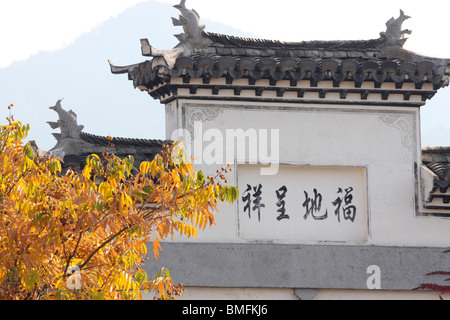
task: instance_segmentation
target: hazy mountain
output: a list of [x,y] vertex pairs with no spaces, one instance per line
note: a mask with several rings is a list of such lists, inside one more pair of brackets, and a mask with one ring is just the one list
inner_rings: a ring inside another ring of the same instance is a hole
[[[78,123],[85,126],[84,131],[93,134],[132,138],[165,139],[165,126],[164,107],[158,102],[153,100],[149,95],[134,89],[126,75],[112,75],[107,59],[111,59],[117,65],[127,65],[141,62],[147,59],[141,55],[140,38],[148,38],[153,46],[162,49],[172,49],[178,42],[174,35],[182,32],[181,27],[173,27],[171,17],[177,17],[179,12],[170,5],[152,1],[137,5],[118,16],[103,23],[91,32],[80,37],[70,46],[60,51],[41,53],[32,57],[24,62],[15,63],[8,67],[0,70],[0,116],[3,124],[7,114],[7,106],[11,103],[16,104],[13,112],[15,119],[31,125],[31,132],[27,140],[35,140],[41,149],[49,150],[57,143],[51,134],[60,130],[52,130],[46,122],[58,120],[57,114],[47,107],[53,106],[58,99],[64,98],[62,104],[64,108],[73,110],[78,116]],[[209,31],[231,34],[239,34],[234,29],[202,19]]]

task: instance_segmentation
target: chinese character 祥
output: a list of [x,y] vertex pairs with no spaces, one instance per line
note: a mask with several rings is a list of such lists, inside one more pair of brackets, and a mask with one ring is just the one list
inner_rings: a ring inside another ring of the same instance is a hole
[[261,221],[260,216],[260,212],[262,207],[265,207],[265,205],[261,203],[262,197],[261,199],[262,190],[261,192],[262,186],[260,183],[258,187],[254,187],[253,189],[255,193],[253,195],[254,198],[253,203],[254,205],[252,209],[253,211],[257,211],[258,215],[258,221]]
[[279,208],[277,211],[278,212],[281,214],[277,217],[278,222],[284,219],[290,219],[289,215],[286,214],[285,204],[285,200],[283,199],[286,197],[287,189],[285,185],[278,190],[276,192],[275,190],[278,201],[276,204]]
[[[342,210],[342,215],[345,220],[349,220],[354,223],[356,216],[356,207],[352,204],[353,196],[351,193],[355,190],[351,187],[346,189],[345,190],[345,195],[342,199],[342,197],[338,197],[332,204],[336,207],[335,214],[338,218],[339,223],[341,221],[340,217],[341,213],[341,208]],[[340,188],[339,188],[337,193],[342,194],[344,191]]]
[[247,188],[242,197],[242,202],[243,200],[246,204],[244,208],[244,214],[247,210],[248,211],[248,215],[250,219],[251,217],[251,194],[248,192],[252,190],[252,187],[249,185],[247,185]]
[[319,213],[320,213],[322,204],[322,194],[318,193],[317,189],[314,189],[314,197],[310,198],[307,192],[305,190],[304,192],[306,200],[303,204],[303,206],[306,210],[306,214],[304,216],[305,221],[311,213],[314,220],[324,220],[328,218],[328,211],[326,210],[325,214],[321,215],[315,215]]
[[[262,186],[260,183],[259,186],[253,187],[247,184],[247,188],[242,197],[242,200],[247,203],[246,204],[244,208],[244,212],[248,211],[248,215],[250,219],[251,217],[251,211],[257,211],[258,216],[258,220],[261,221],[261,208],[265,207],[265,206],[262,202],[261,204],[262,196],[261,198],[262,192]],[[252,195],[253,197],[253,207],[251,207],[252,201]],[[250,193],[253,188],[253,195]]]

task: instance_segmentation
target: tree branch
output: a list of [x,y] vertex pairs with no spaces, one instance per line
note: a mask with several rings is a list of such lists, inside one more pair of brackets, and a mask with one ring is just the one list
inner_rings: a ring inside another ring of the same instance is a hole
[[66,274],[70,264],[71,259],[75,256],[76,252],[81,241],[81,240],[83,233],[84,232],[80,232],[80,236],[79,237],[76,245],[72,254],[70,255],[69,256],[65,269],[64,274]]
[[111,236],[89,255],[87,259],[82,264],[78,266],[81,269],[83,269],[89,262],[97,252],[98,252],[109,243],[119,236],[124,232],[132,227],[133,226],[127,226],[115,234]]

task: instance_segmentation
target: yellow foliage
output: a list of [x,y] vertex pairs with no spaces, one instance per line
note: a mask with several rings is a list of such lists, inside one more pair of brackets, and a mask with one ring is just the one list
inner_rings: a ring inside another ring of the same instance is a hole
[[[8,124],[0,127],[0,299],[142,299],[142,292],[155,292],[159,299],[171,299],[183,292],[182,285],[174,285],[167,269],[163,270],[151,281],[140,267],[148,255],[147,246],[152,238],[152,253],[157,258],[161,249],[160,241],[179,233],[183,236],[197,238],[198,229],[213,225],[218,202],[235,202],[238,193],[236,188],[222,186],[215,180],[223,175],[224,169],[214,178],[205,178],[201,172],[196,172],[190,163],[181,161],[179,145],[166,146],[164,151],[152,161],[143,163],[137,168],[133,168],[133,157],[122,159],[105,153],[102,160],[98,155],[88,156],[82,174],[69,170],[62,175],[60,160],[35,154],[30,145],[22,142],[31,128],[9,118]],[[176,152],[176,162],[172,161],[172,150]]]

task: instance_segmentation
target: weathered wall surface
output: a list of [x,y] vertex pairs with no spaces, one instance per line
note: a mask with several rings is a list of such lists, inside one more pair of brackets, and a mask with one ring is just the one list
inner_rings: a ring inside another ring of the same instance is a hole
[[[297,292],[318,299],[355,298],[355,290],[382,289],[376,294],[370,291],[360,291],[367,300],[381,296],[400,299],[438,299],[436,294],[429,295],[410,291],[421,284],[432,280],[424,274],[448,267],[448,255],[442,253],[450,241],[449,231],[450,219],[420,214],[420,124],[419,107],[410,107],[326,103],[316,104],[274,103],[186,100],[177,100],[166,105],[168,139],[176,128],[184,128],[192,140],[188,147],[196,160],[196,168],[210,175],[229,162],[234,170],[228,176],[229,184],[238,186],[240,190],[239,200],[233,205],[221,205],[215,227],[201,232],[195,242],[177,238],[164,244],[164,253],[155,265],[168,267],[188,288],[188,298],[207,298],[211,289],[216,297],[230,297],[240,290],[242,297],[264,297],[263,291],[272,288],[272,299],[298,298]],[[247,296],[242,290],[250,290]]]

